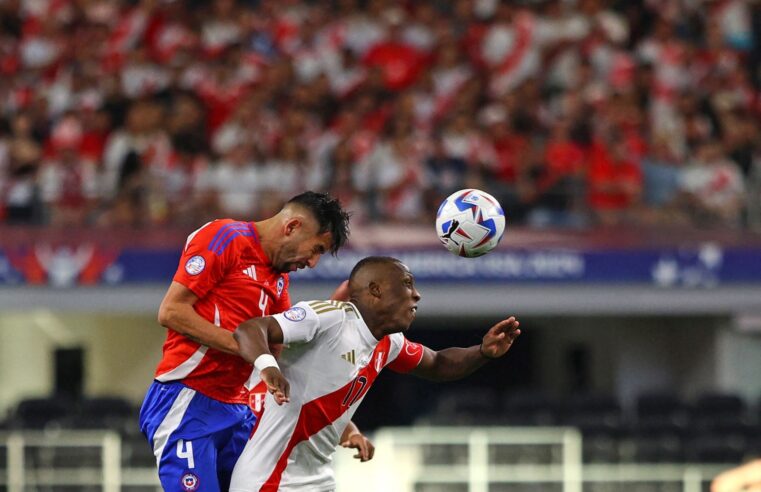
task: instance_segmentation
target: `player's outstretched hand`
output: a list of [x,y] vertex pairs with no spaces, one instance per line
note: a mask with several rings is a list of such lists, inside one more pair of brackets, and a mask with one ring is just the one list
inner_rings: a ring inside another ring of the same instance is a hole
[[266,367],[260,374],[261,379],[264,381],[269,391],[273,396],[278,405],[289,402],[289,384],[287,380],[277,367]]
[[349,281],[345,279],[337,288],[331,296],[329,300],[345,301],[349,301],[350,297],[349,292]]
[[494,359],[501,357],[508,351],[515,340],[520,334],[519,323],[515,317],[511,317],[499,322],[490,329],[483,338],[480,349],[483,356],[487,358]]
[[369,461],[373,458],[375,449],[370,440],[360,433],[355,432],[349,436],[349,438],[341,443],[341,446],[345,448],[351,448],[359,450],[353,457],[363,462]]

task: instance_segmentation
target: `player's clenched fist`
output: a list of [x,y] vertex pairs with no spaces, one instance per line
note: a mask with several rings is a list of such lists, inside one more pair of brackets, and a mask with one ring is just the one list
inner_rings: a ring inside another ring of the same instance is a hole
[[267,367],[261,371],[260,376],[266,385],[269,391],[273,396],[277,404],[281,405],[290,401],[289,396],[289,384],[287,380],[277,367]]
[[482,343],[480,349],[481,355],[489,359],[498,358],[504,355],[509,349],[514,341],[520,334],[519,323],[515,317],[511,317],[498,323],[491,328],[482,339]]

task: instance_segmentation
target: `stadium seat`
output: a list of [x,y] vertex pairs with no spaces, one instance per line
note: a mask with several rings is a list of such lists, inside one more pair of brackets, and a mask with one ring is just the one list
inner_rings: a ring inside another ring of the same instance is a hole
[[418,420],[419,424],[436,425],[483,425],[492,421],[498,412],[497,398],[493,390],[489,388],[471,388],[466,390],[453,390],[440,395],[432,412]]
[[494,484],[489,487],[489,492],[562,492],[563,488],[562,484],[558,483],[540,483],[526,484],[519,483],[517,484]]
[[559,421],[560,408],[558,406],[557,400],[544,392],[538,391],[531,391],[527,392],[519,392],[507,395],[503,401],[503,410],[500,415],[504,425],[531,425],[546,426],[557,425]]
[[562,403],[562,413],[560,416],[560,423],[580,427],[590,426],[596,428],[601,425],[606,425],[612,428],[618,428],[622,422],[622,411],[621,406],[616,397],[611,395],[597,394],[577,394],[570,397]]
[[620,425],[611,425],[610,423],[600,422],[596,424],[588,423],[577,426],[582,433],[583,437],[583,459],[585,463],[617,463],[620,459],[619,443],[626,434],[626,429]]
[[52,458],[52,466],[56,468],[68,469],[89,468],[98,468],[102,467],[102,449],[98,446],[90,447],[71,447],[51,448],[53,453]]
[[75,403],[70,399],[66,397],[54,397],[47,398],[34,398],[23,400],[18,404],[11,418],[10,425],[15,428],[32,429],[42,429],[52,425],[60,425],[65,418],[70,417],[74,414],[76,407]]
[[67,419],[66,424],[71,427],[79,429],[108,429],[117,431],[123,434],[127,432],[127,428],[137,426],[137,412],[129,402],[123,398],[113,397],[98,397],[86,399],[80,402],[79,411],[69,419]]
[[125,467],[156,467],[156,460],[148,442],[142,434],[135,432],[122,436],[122,465]]
[[698,463],[741,463],[747,452],[746,446],[747,442],[745,436],[734,434],[713,433],[701,435],[689,440],[686,455],[686,461]]
[[694,427],[705,429],[710,429],[721,426],[737,424],[748,423],[749,421],[744,400],[737,395],[722,393],[705,393],[696,400],[691,412],[691,422]]
[[646,425],[650,424],[657,425],[661,424],[665,426],[672,424],[684,426],[687,425],[690,415],[690,405],[685,402],[673,393],[651,393],[638,396],[636,404],[636,413],[637,421]]
[[679,463],[684,461],[685,426],[668,420],[655,419],[639,422],[629,429],[619,443],[619,450],[622,462],[659,463]]

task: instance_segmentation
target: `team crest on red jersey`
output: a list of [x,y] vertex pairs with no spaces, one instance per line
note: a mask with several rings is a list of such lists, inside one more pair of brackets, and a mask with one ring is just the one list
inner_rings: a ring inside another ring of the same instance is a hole
[[282,276],[278,278],[277,285],[277,295],[280,296],[283,290],[284,286],[284,279]]

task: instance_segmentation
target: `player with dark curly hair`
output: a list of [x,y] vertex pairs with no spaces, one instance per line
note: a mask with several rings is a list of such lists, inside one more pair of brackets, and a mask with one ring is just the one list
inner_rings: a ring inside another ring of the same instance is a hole
[[[255,389],[259,382],[251,365],[238,355],[238,345],[231,334],[240,323],[251,318],[279,313],[291,308],[288,273],[304,268],[314,268],[326,252],[336,253],[347,241],[349,217],[338,201],[324,193],[306,192],[290,199],[276,215],[258,222],[250,222],[222,219],[207,223],[188,237],[174,278],[159,308],[158,320],[168,331],[162,358],[141,409],[140,426],[154,450],[163,490],[226,490],[235,461],[246,442],[255,421],[256,402],[262,399]],[[369,444],[352,424],[347,429],[347,441],[366,455]]]

